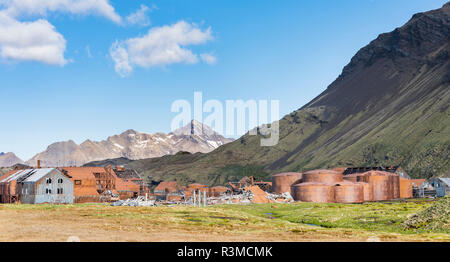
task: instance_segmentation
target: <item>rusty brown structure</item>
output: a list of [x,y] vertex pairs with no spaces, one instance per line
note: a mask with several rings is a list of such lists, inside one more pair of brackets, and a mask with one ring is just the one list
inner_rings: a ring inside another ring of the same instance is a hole
[[302,182],[302,173],[292,172],[287,172],[289,173],[285,173],[277,174],[272,176],[272,192],[276,194],[282,194],[280,193],[290,192],[291,195],[293,195],[293,192],[291,188],[293,185],[298,184]]
[[374,174],[367,177],[368,181],[373,190],[373,197],[374,201],[377,201],[390,200],[392,195],[390,183],[391,181],[390,177],[385,175]]
[[150,187],[142,178],[138,173],[136,170],[130,169],[126,169],[125,167],[121,166],[116,166],[113,170],[117,177],[121,179],[126,182],[130,182],[134,183],[138,185],[140,189],[139,195],[143,196],[148,195],[152,192],[150,192]]
[[399,175],[390,173],[392,174],[390,175],[392,182],[391,186],[393,187],[392,191],[393,199],[399,199],[400,197],[400,179]]
[[333,185],[335,184],[343,181],[343,175],[340,173],[336,171],[330,170],[324,170],[320,169],[322,170],[312,170],[304,173],[302,177],[302,182],[307,183],[323,183],[329,185]]
[[331,203],[335,202],[334,193],[334,189],[331,185],[323,183],[308,182],[297,184],[292,186],[294,193],[294,200],[298,201],[307,202],[327,203]]
[[346,168],[343,172],[344,176],[357,173],[363,173],[371,171],[375,171],[384,172],[395,174],[407,179],[411,179],[410,177],[402,167],[397,165],[398,166],[383,166],[363,167],[350,167]]
[[140,192],[140,186],[137,184],[130,181],[124,181],[117,176],[111,166],[105,167],[63,167],[58,169],[65,174],[70,176],[74,185],[74,191],[75,203],[104,202],[114,201],[117,200],[116,195],[120,199],[124,199],[137,197]]
[[336,204],[337,203],[360,203],[364,202],[364,191],[363,186],[362,184],[348,181],[343,181],[333,186],[334,190],[334,195]]
[[399,188],[400,194],[400,198],[406,199],[407,198],[412,198],[413,196],[413,181],[408,179],[400,178],[400,184]]
[[231,190],[229,188],[222,186],[217,186],[209,188],[208,195],[211,197],[218,197],[222,195],[223,194],[229,193]]
[[368,183],[364,182],[357,182],[357,183],[362,185],[363,187],[364,198],[364,202],[368,202],[373,201],[374,197],[373,196],[373,190],[372,186]]
[[237,192],[247,187],[256,186],[257,186],[262,190],[267,192],[271,192],[272,190],[272,182],[259,181],[258,182],[254,176],[247,176],[242,178],[239,182],[229,182],[228,184],[234,192]]
[[345,176],[343,178],[344,181],[354,182],[357,182],[358,181],[357,177],[358,179],[358,174],[353,174]]

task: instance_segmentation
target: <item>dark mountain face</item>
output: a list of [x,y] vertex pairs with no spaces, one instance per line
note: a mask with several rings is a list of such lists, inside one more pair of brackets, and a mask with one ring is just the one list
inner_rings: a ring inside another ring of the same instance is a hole
[[412,177],[422,177],[439,176],[450,170],[450,108],[450,2],[440,9],[414,15],[410,21],[400,28],[380,36],[358,52],[344,69],[342,73],[324,92],[303,107],[280,120],[280,143],[273,147],[260,147],[260,137],[247,135],[208,154],[179,157],[175,156],[129,163],[151,179],[190,179],[201,183],[214,184],[223,183],[235,176],[251,174],[266,178],[271,174],[283,171],[297,171],[338,166],[402,165]]

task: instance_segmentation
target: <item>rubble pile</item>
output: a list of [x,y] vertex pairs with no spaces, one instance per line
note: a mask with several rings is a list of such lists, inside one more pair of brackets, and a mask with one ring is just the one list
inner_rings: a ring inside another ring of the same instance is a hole
[[242,191],[238,194],[222,194],[221,196],[217,197],[209,197],[207,200],[208,205],[228,204],[237,203],[252,203],[254,198],[254,194],[252,192],[248,191]]
[[[236,204],[250,204],[254,203],[258,204],[267,203],[290,203],[295,201],[289,192],[287,192],[280,194],[267,193],[258,186],[248,186],[234,191],[235,192],[229,192],[223,193],[218,196],[210,196],[206,198],[206,205]],[[113,203],[112,206],[146,206],[171,205],[185,205],[202,206],[205,204],[204,200],[205,194],[196,194],[189,196],[183,193],[177,198],[172,197],[158,200],[157,198],[149,200],[143,197],[139,197],[135,199],[120,200]]]
[[281,194],[273,194],[269,193],[268,192],[267,197],[271,203],[290,203],[294,202],[294,200],[290,193],[291,192],[285,192]]
[[154,200],[149,200],[142,196],[141,196],[134,199],[120,200],[115,202],[110,205],[115,206],[144,206],[142,207],[156,206],[156,201]]
[[247,187],[240,190],[238,194],[224,194],[218,197],[208,197],[208,205],[225,204],[242,203],[240,204],[261,203],[290,203],[295,201],[289,192],[287,192],[280,194],[276,194],[268,193],[262,190],[257,186]]

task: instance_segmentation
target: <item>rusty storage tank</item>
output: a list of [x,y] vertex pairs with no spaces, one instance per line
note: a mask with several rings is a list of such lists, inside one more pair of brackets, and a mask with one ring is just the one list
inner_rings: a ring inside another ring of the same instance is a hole
[[296,201],[310,202],[323,203],[331,203],[335,202],[334,197],[334,190],[332,185],[325,184],[325,183],[306,182],[298,184],[292,186],[294,192],[294,196],[293,196]]
[[306,183],[310,182],[315,183],[322,183],[330,185],[335,185],[335,184],[343,181],[343,176],[341,173],[331,170],[312,170],[303,174],[302,181]]
[[396,174],[391,173],[392,180],[393,192],[393,198],[396,199],[400,198],[400,176]]
[[364,195],[363,186],[362,184],[348,181],[344,181],[335,185],[334,188],[335,202],[338,203],[360,203],[364,202]]
[[413,197],[412,180],[407,179],[399,177],[401,178],[399,180],[400,184],[399,188],[400,194],[400,198],[411,198]]
[[399,177],[397,174],[381,171],[376,172],[381,175],[383,175],[389,177],[389,199],[396,199],[400,197],[399,192]]
[[292,196],[293,195],[293,191],[291,190],[291,186],[296,184],[301,183],[302,175],[302,173],[293,172],[289,172],[287,173],[283,173],[272,176],[272,189],[273,193],[280,194],[286,192],[290,192]]
[[343,180],[345,181],[356,182],[361,181],[362,177],[363,177],[362,173],[354,173],[356,174],[351,174],[343,176]]
[[364,202],[374,201],[373,200],[373,190],[372,186],[368,183],[364,182],[357,182],[357,183],[362,185],[363,187],[364,198]]
[[373,192],[373,201],[390,200],[391,198],[390,177],[391,176],[382,175],[378,175],[374,174],[369,176],[369,184],[371,185]]

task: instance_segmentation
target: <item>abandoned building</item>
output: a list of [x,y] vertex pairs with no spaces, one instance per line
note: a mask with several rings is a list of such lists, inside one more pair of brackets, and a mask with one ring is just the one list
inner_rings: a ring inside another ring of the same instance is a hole
[[436,196],[439,197],[443,197],[449,194],[450,194],[450,178],[435,178],[430,181],[430,185],[433,187],[436,192]]
[[154,192],[156,194],[164,195],[165,194],[171,193],[175,193],[181,190],[181,186],[175,181],[164,181],[159,184],[159,185],[155,187]]
[[73,192],[74,188],[71,178],[67,175],[54,168],[44,168],[40,169],[33,169],[13,170],[6,174],[0,178],[0,203],[12,203],[35,204],[47,203],[60,204],[73,203],[74,200],[74,196]]
[[150,194],[150,188],[148,184],[143,180],[136,170],[131,169],[127,169],[122,166],[116,166],[113,170],[116,175],[121,179],[127,182],[131,182],[136,184],[139,185],[140,189],[140,195],[145,196],[146,194]]
[[208,192],[208,196],[214,197],[218,197],[222,195],[222,194],[226,194],[231,192],[231,189],[223,186],[217,186],[209,188]]
[[111,201],[117,198],[120,199],[125,199],[139,196],[140,190],[140,186],[132,182],[123,180],[118,177],[110,166],[105,167],[66,167],[60,168],[63,173],[71,177],[74,185],[74,190],[73,190],[75,199],[74,202],[77,203],[100,202]]

